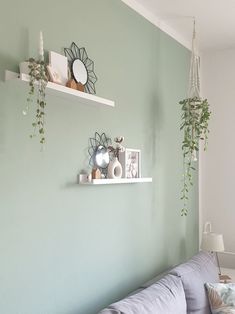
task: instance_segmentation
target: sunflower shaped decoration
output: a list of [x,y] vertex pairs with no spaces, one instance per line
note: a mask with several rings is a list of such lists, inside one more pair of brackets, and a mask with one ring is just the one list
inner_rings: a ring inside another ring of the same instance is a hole
[[89,59],[86,51],[85,48],[79,48],[74,42],[71,44],[71,48],[65,48],[64,51],[65,55],[67,56],[71,72],[74,79],[78,84],[82,84],[84,87],[86,93],[95,94],[96,94],[95,88],[95,84],[97,80],[97,77],[94,72],[94,62],[90,59]]
[[107,137],[105,133],[100,134],[96,132],[94,137],[89,139],[89,143],[90,145],[88,149],[88,152],[90,156],[89,164],[93,167],[99,168],[102,174],[106,176],[107,172],[107,168],[110,160],[110,156],[109,153],[112,143],[111,139]]

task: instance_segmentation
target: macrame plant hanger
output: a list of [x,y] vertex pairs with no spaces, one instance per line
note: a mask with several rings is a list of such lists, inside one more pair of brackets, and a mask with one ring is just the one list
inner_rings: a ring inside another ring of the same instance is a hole
[[194,19],[193,29],[192,46],[191,59],[189,77],[189,83],[188,94],[188,98],[193,98],[195,97],[200,98],[200,82],[199,71],[200,59],[198,55],[197,56],[196,45],[196,28],[195,21]]
[[[189,81],[188,94],[188,98],[192,99],[193,98],[198,99],[202,98],[200,96],[200,80],[199,73],[200,59],[198,55],[197,56],[196,41],[196,25],[195,20],[194,18],[193,29],[192,43],[191,60],[190,64]],[[197,155],[196,151],[193,151],[191,156],[191,160],[196,161],[197,161]]]
[[206,150],[209,130],[208,127],[208,123],[210,116],[209,104],[207,99],[202,100],[200,93],[200,87],[199,66],[200,60],[196,48],[196,40],[195,19],[193,25],[192,48],[191,57],[187,98],[186,98],[179,102],[182,110],[182,122],[180,128],[184,132],[182,144],[183,156],[183,187],[181,191],[181,199],[184,203],[183,207],[181,210],[181,216],[186,216],[188,211],[189,190],[191,185],[192,187],[194,183],[192,172],[197,170],[193,162],[197,162],[197,157],[200,147],[200,140],[204,141],[204,150]]

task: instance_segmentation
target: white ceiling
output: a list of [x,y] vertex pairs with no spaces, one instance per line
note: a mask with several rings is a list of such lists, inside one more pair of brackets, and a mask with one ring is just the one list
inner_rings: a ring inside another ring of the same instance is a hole
[[235,0],[121,0],[158,26],[175,38],[180,42],[187,47],[190,47],[191,43],[193,19],[189,17],[196,17],[196,23],[198,47],[200,51],[228,49],[229,48],[235,47]]

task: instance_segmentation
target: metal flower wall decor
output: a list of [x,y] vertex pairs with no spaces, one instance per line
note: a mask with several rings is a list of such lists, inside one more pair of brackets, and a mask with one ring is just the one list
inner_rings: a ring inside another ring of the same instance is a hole
[[99,168],[101,172],[105,175],[107,174],[107,169],[110,159],[109,152],[110,146],[111,148],[112,143],[111,139],[107,137],[105,133],[102,133],[101,135],[97,132],[95,132],[95,136],[94,137],[89,139],[89,145],[88,152],[90,156],[90,158],[89,162],[90,166]]
[[79,48],[73,41],[70,48],[64,48],[64,52],[68,59],[69,64],[72,75],[76,82],[82,84],[85,89],[85,93],[96,94],[95,86],[96,80],[97,82],[97,77],[94,71],[94,63],[88,56],[85,48]]

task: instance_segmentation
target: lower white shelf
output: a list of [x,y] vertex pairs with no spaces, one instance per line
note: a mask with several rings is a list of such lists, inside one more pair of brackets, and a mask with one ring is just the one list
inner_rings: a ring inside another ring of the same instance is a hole
[[146,178],[136,178],[128,179],[130,178],[112,179],[94,179],[90,182],[79,182],[79,184],[84,185],[98,185],[115,184],[122,184],[139,183],[150,183],[152,182],[152,178],[148,178],[150,177]]

